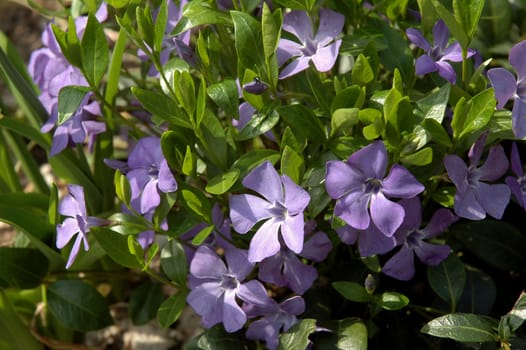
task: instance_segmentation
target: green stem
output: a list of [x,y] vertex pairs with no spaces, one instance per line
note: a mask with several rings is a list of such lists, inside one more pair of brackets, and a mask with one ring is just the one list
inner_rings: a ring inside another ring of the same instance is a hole
[[467,80],[467,47],[462,47],[462,79],[463,89],[466,90],[467,90],[467,86],[468,84],[466,80]]

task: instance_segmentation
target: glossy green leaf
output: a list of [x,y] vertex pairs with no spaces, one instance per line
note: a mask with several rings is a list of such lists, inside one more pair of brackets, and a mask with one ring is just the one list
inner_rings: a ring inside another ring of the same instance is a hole
[[221,123],[215,114],[207,110],[200,126],[202,136],[200,140],[206,150],[205,156],[213,162],[219,169],[227,169],[227,142],[225,132]]
[[374,78],[374,73],[372,68],[367,59],[363,54],[359,54],[354,63],[351,73],[351,79],[352,83],[362,86],[366,85],[371,82]]
[[463,262],[454,254],[450,254],[448,258],[444,260],[437,266],[429,266],[427,269],[427,275],[430,286],[435,292],[439,296],[450,305],[452,310],[456,311],[456,306],[464,290],[466,279],[466,272]]
[[313,142],[323,142],[326,138],[324,127],[321,122],[312,111],[311,109],[299,104],[294,104],[292,105],[284,106],[277,109],[278,114],[290,127],[299,142],[303,142],[306,140]]
[[277,16],[273,15],[267,3],[263,3],[262,16],[261,22],[262,30],[262,40],[264,56],[266,59],[272,56],[276,51],[280,36],[281,30],[281,23],[276,20],[276,18],[280,18],[281,9],[276,10],[278,14]]
[[45,255],[37,249],[27,248],[18,248],[0,247],[0,261],[3,261],[0,265],[0,288],[9,288],[28,289],[35,288],[41,284],[49,269],[49,262]]
[[276,4],[282,5],[284,7],[290,8],[296,10],[311,10],[316,2],[313,0],[275,0]]
[[503,327],[507,327],[510,333],[514,332],[521,327],[526,320],[526,294],[523,290],[512,308],[505,316],[501,318],[499,325],[499,331]]
[[130,297],[129,306],[130,317],[135,325],[144,325],[155,317],[159,308],[163,302],[163,294],[161,284],[147,281],[134,289]]
[[154,28],[154,47],[157,52],[161,52],[165,35],[166,26],[168,18],[167,0],[163,0],[160,5],[158,9],[157,14],[155,21]]
[[309,335],[315,331],[316,327],[316,320],[312,319],[303,319],[290,328],[287,332],[281,334],[279,343],[278,350],[302,350],[306,349],[309,343]]
[[186,349],[191,350],[225,350],[240,349],[255,350],[256,348],[253,342],[247,341],[243,334],[239,333],[227,333],[222,326],[218,325],[206,330],[195,339],[195,341]]
[[176,283],[181,286],[185,286],[187,278],[187,264],[186,255],[182,246],[178,241],[174,240],[169,240],[162,250],[160,258],[162,270],[166,275],[170,279]]
[[364,103],[365,99],[365,88],[362,88],[357,85],[352,85],[340,91],[334,98],[331,103],[331,115],[338,109],[345,108],[361,108]]
[[404,295],[399,293],[393,292],[384,292],[379,296],[378,303],[381,308],[388,310],[398,310],[405,307],[409,304],[409,299]]
[[258,21],[247,13],[236,11],[232,11],[230,12],[234,26],[235,46],[238,58],[238,75],[243,76],[246,68],[250,69],[263,76],[267,76],[266,72],[266,68],[264,60],[264,54],[261,25]]
[[252,150],[242,155],[233,163],[232,168],[236,168],[240,170],[239,178],[243,178],[254,168],[258,165],[267,160],[274,164],[280,159],[280,154],[274,150],[268,149],[255,149],[257,150]]
[[440,124],[442,123],[446,110],[448,103],[451,88],[451,84],[444,84],[441,88],[422,98],[417,101],[416,104],[418,108],[418,114],[427,120],[428,119],[434,120]]
[[459,23],[462,27],[464,32],[467,36],[468,40],[472,39],[478,26],[481,15],[484,8],[485,0],[453,0],[453,4],[454,14]]
[[439,144],[449,147],[452,145],[449,135],[445,129],[440,123],[433,119],[430,118],[423,121],[422,125],[426,131],[431,136],[431,140]]
[[196,159],[189,145],[186,146],[186,151],[183,160],[181,170],[183,174],[191,176],[195,173],[196,165]]
[[410,155],[404,156],[400,159],[401,163],[408,165],[415,166],[424,166],[432,163],[433,159],[433,151],[431,147],[425,147]]
[[81,86],[65,86],[59,91],[58,102],[58,125],[62,124],[72,117],[73,115],[78,109],[81,103],[85,98],[90,91],[89,87]]
[[192,128],[187,116],[183,114],[174,100],[164,94],[158,92],[141,89],[142,88],[132,87],[131,90],[133,94],[145,108],[146,110],[168,122],[188,128]]
[[372,300],[372,296],[368,293],[363,285],[353,282],[341,281],[333,282],[332,285],[339,293],[347,299],[351,301],[358,302],[368,302]]
[[235,117],[235,119],[238,119],[238,103],[239,99],[237,87],[235,81],[231,79],[227,79],[221,82],[213,84],[207,87],[207,91],[208,95],[220,108],[224,110],[226,114]]
[[186,305],[186,294],[182,292],[178,292],[167,299],[162,303],[158,309],[157,314],[157,320],[162,328],[167,328],[169,327],[178,320],[184,309]]
[[215,226],[211,225],[209,226],[208,226],[199,231],[196,235],[192,240],[192,244],[196,246],[198,246],[202,244],[214,230],[215,228]]
[[20,314],[13,303],[4,291],[0,290],[0,348],[8,350],[44,350],[44,346],[33,337],[28,326],[20,318]]
[[483,271],[466,264],[466,284],[457,308],[458,312],[463,312],[481,314],[490,314],[496,299],[497,288],[491,276]]
[[467,34],[464,30],[462,26],[451,12],[444,6],[440,0],[432,0],[432,2],[436,12],[439,16],[445,23],[450,31],[453,37],[459,42],[462,47],[466,48],[469,44],[469,39]]
[[106,228],[100,227],[93,227],[90,232],[93,234],[101,246],[112,259],[119,264],[131,268],[142,268],[142,265],[135,255],[130,252],[128,244],[128,237],[126,236]]
[[236,168],[232,168],[226,172],[218,175],[209,180],[205,188],[207,192],[212,194],[219,195],[225,193],[235,184],[238,179],[240,174],[240,170]]
[[490,317],[464,313],[452,313],[436,318],[427,323],[421,330],[424,333],[443,338],[448,338],[463,342],[493,342],[497,341],[498,337],[496,333],[497,321]]
[[205,221],[210,222],[211,208],[210,202],[203,193],[199,190],[193,187],[187,185],[181,186],[180,191],[179,191],[181,195],[185,205]]
[[480,132],[488,123],[492,116],[496,106],[496,102],[493,89],[487,89],[473,97],[468,103],[469,110],[464,121],[462,130],[458,137],[459,139],[475,132],[476,131]]
[[79,280],[59,280],[49,285],[47,289],[47,305],[48,309],[59,322],[65,327],[82,332],[86,332],[103,328],[113,323],[106,300],[102,296],[94,287]]
[[362,322],[358,321],[355,319],[346,319],[338,321],[338,328],[336,332],[338,337],[337,348],[343,350],[366,350],[368,342],[368,333],[366,325]]
[[286,174],[296,183],[300,183],[303,178],[303,174],[305,169],[305,163],[303,157],[295,151],[289,146],[285,146],[282,153],[281,160],[281,170],[282,174]]
[[243,128],[236,137],[236,140],[241,141],[251,139],[264,133],[270,130],[278,123],[279,119],[279,114],[273,110],[268,113],[264,114],[259,113],[252,117],[252,118]]
[[209,2],[201,0],[195,1],[195,0],[189,2],[187,6],[185,6],[183,13],[183,18],[181,18],[174,29],[171,34],[176,35],[198,26],[205,24],[207,25],[216,24],[230,24],[233,22],[227,13],[218,10],[211,6]]
[[174,72],[175,94],[179,102],[190,118],[193,118],[196,107],[196,103],[195,86],[192,76],[186,71],[178,72]]
[[526,239],[520,231],[508,222],[492,220],[485,220],[483,221],[476,221],[462,222],[455,225],[451,228],[451,232],[455,238],[464,244],[465,248],[477,257],[494,267],[503,270],[517,270],[523,268],[526,263],[526,257],[524,254],[524,247],[526,247]]
[[83,72],[90,85],[94,87],[98,86],[107,69],[109,62],[109,49],[107,40],[102,27],[94,15],[89,15],[85,31],[81,43],[81,52]]

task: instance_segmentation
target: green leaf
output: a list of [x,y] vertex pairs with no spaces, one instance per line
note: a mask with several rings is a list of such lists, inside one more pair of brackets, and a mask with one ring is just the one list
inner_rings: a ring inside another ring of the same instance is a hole
[[267,160],[274,164],[280,159],[280,155],[277,151],[269,149],[255,149],[243,154],[233,163],[232,168],[236,168],[240,170],[239,178],[243,178],[254,168],[258,165]]
[[162,303],[158,309],[157,314],[157,320],[162,328],[167,328],[169,327],[178,320],[184,309],[186,305],[186,294],[182,292],[178,292],[167,299]]
[[444,84],[441,88],[422,98],[416,102],[418,109],[418,114],[422,116],[426,120],[431,119],[441,124],[444,118],[445,113],[448,103],[451,88],[451,84]]
[[460,139],[477,131],[481,131],[488,123],[492,116],[496,106],[496,100],[494,96],[494,89],[486,89],[478,94],[468,101],[469,110],[464,121],[462,130],[458,138]]
[[347,87],[339,92],[337,94],[334,98],[331,103],[331,115],[338,109],[345,108],[360,108],[364,105],[366,89],[362,87],[362,88],[357,85],[354,85]]
[[437,143],[449,147],[452,145],[449,135],[445,129],[440,123],[433,119],[429,118],[424,120],[422,124],[424,128],[430,135],[432,140]]
[[186,146],[186,151],[184,156],[182,165],[181,170],[183,174],[191,176],[195,173],[196,163],[196,159],[189,145]]
[[409,304],[409,299],[404,295],[399,293],[393,292],[385,292],[380,295],[378,302],[379,306],[387,310],[398,310],[405,307]]
[[267,59],[273,55],[276,51],[281,31],[281,23],[276,21],[276,17],[280,18],[281,10],[280,8],[275,11],[279,14],[277,16],[273,15],[267,3],[263,3],[262,16],[261,22],[262,30],[262,39],[264,55],[265,59]]
[[467,34],[462,26],[446,7],[445,7],[440,0],[432,0],[432,2],[436,12],[439,16],[445,23],[452,35],[459,43],[463,48],[467,48],[469,44],[470,39],[468,38]]
[[435,292],[439,296],[450,305],[453,311],[455,311],[457,303],[461,296],[465,286],[466,280],[466,273],[464,265],[460,259],[454,254],[450,254],[448,258],[444,260],[437,266],[429,266],[427,269],[427,275],[430,286]]
[[278,123],[280,115],[274,110],[272,110],[267,113],[263,114],[259,113],[252,118],[243,128],[236,137],[236,140],[241,141],[251,139],[264,133],[270,130]]
[[236,333],[227,333],[222,326],[215,326],[206,330],[196,338],[193,343],[194,347],[187,347],[188,350],[225,350],[240,349],[255,350],[254,342],[249,342],[240,332]]
[[284,7],[296,10],[311,10],[316,2],[313,0],[275,0],[274,2]]
[[510,333],[514,332],[521,327],[526,319],[526,293],[523,291],[510,311],[505,316],[501,318],[499,326],[499,330],[503,325],[509,328]]
[[214,225],[210,225],[200,230],[192,240],[192,244],[196,246],[198,246],[202,244],[214,230],[215,226]]
[[183,108],[186,112],[189,118],[193,118],[196,107],[195,85],[192,76],[186,71],[179,72],[175,70],[174,74],[175,94],[179,102]]
[[425,147],[412,154],[405,156],[401,157],[400,162],[406,165],[417,166],[424,166],[432,163],[433,157],[433,151],[431,147]]
[[161,284],[148,281],[134,289],[130,297],[129,306],[130,316],[134,325],[144,325],[156,316],[159,308],[163,302],[163,294]]
[[101,25],[97,20],[95,16],[90,14],[86,26],[81,43],[81,52],[83,72],[86,78],[92,87],[97,87],[99,84],[106,71],[109,63],[109,50],[107,40]]
[[180,191],[181,196],[186,206],[190,209],[201,218],[207,222],[211,222],[210,220],[211,210],[211,206],[209,201],[203,193],[199,190],[195,188],[188,185],[182,185]]
[[333,282],[332,285],[339,293],[347,299],[351,301],[358,302],[368,302],[372,301],[372,296],[368,293],[363,285],[353,282],[341,281]]
[[62,124],[72,117],[73,115],[78,109],[81,103],[90,92],[90,88],[83,86],[66,86],[59,90],[58,103],[58,125]]
[[338,338],[337,344],[337,348],[343,350],[366,350],[368,342],[368,334],[366,325],[362,322],[358,321],[355,319],[344,319],[338,321],[338,328],[336,331]]
[[285,146],[282,153],[281,160],[281,170],[282,174],[286,174],[296,183],[300,183],[303,178],[303,174],[305,169],[305,163],[303,157],[295,151],[289,146]]
[[462,295],[458,304],[457,310],[460,312],[474,313],[479,314],[490,314],[496,298],[496,287],[491,276],[486,273],[466,264],[466,284]]
[[526,247],[526,239],[522,233],[511,224],[504,221],[491,220],[475,221],[457,223],[451,229],[451,234],[458,240],[472,253],[478,258],[494,267],[505,271],[510,270],[518,270],[522,268],[526,265],[526,257],[524,254],[524,247]]
[[224,110],[227,115],[233,116],[238,120],[238,103],[239,99],[237,87],[235,81],[231,79],[227,79],[221,82],[213,84],[207,87],[207,91],[208,95],[220,108]]
[[48,309],[59,322],[65,327],[82,332],[86,332],[103,328],[113,323],[106,300],[101,295],[94,287],[78,280],[58,280],[47,287],[47,305]]
[[316,320],[312,319],[303,319],[290,328],[288,331],[280,335],[280,339],[279,343],[278,350],[303,350],[307,348],[309,343],[309,335],[315,331],[316,327]]
[[184,8],[183,15],[172,32],[171,35],[177,35],[182,33],[197,26],[203,25],[222,24],[230,25],[232,21],[228,13],[213,8],[210,4],[205,1],[194,1],[189,2]]
[[161,251],[160,259],[161,263],[162,270],[168,278],[176,283],[181,286],[185,286],[187,278],[187,264],[186,255],[183,248],[181,244],[175,240],[170,240],[166,244]]
[[443,338],[448,338],[463,342],[494,342],[498,340],[498,336],[495,330],[497,327],[497,321],[490,317],[473,314],[463,313],[452,313],[436,318],[427,323],[421,330],[424,333]]
[[213,194],[218,195],[226,193],[236,182],[238,179],[240,174],[240,170],[236,168],[227,171],[223,173],[216,176],[209,180],[205,188],[206,192]]
[[308,140],[312,142],[323,142],[326,138],[325,129],[319,118],[317,118],[313,111],[305,106],[298,104],[294,104],[281,107],[277,109],[279,115],[289,126],[300,143],[302,143]]
[[0,288],[9,288],[28,289],[35,288],[41,284],[49,269],[49,262],[45,255],[37,249],[27,248],[16,248],[0,247],[0,261],[3,261],[0,265]]
[[352,83],[362,86],[366,85],[371,82],[374,78],[374,73],[372,68],[367,59],[363,54],[359,54],[352,68],[351,75],[351,79]]
[[154,29],[154,47],[157,52],[161,52],[165,35],[166,26],[168,18],[167,0],[163,0],[158,10],[157,15],[155,22]]
[[236,11],[232,11],[230,12],[234,26],[235,46],[238,58],[238,76],[242,77],[246,69],[250,69],[262,76],[267,76],[266,71],[266,66],[264,60],[264,51],[263,47],[261,26],[260,22],[247,13]]
[[206,150],[205,156],[213,162],[219,169],[227,169],[227,142],[225,132],[221,123],[215,114],[207,110],[200,126],[202,135],[200,140]]
[[175,101],[166,95],[158,92],[146,90],[135,87],[130,87],[133,94],[145,108],[146,110],[168,122],[177,125],[188,128],[192,128],[192,127],[188,119],[180,109]]
[[27,324],[20,319],[20,312],[18,312],[12,302],[4,291],[0,290],[0,349],[19,350],[42,350],[45,348],[32,335]]
[[453,0],[453,4],[454,14],[456,18],[459,22],[467,36],[467,37],[470,42],[474,35],[478,25],[482,12],[484,8],[485,0]]
[[93,234],[103,249],[114,261],[123,266],[131,268],[142,268],[142,265],[135,255],[130,252],[128,242],[128,236],[126,236],[106,228],[102,227],[93,227],[90,232]]
[[148,47],[148,53],[154,46],[155,32],[151,10],[149,6],[143,7],[138,6],[135,8],[136,12],[136,19],[138,28],[138,32],[140,39],[146,43]]

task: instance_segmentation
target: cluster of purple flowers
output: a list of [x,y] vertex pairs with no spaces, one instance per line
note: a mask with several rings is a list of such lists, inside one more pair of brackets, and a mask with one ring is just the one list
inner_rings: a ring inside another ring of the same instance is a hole
[[[271,162],[265,161],[252,169],[242,180],[242,184],[251,193],[233,194],[228,197],[228,214],[226,218],[217,203],[211,214],[214,231],[200,247],[185,247],[189,266],[189,293],[186,301],[201,317],[205,328],[221,323],[227,332],[237,332],[252,318],[245,335],[251,339],[264,340],[270,349],[277,348],[279,334],[293,326],[305,309],[303,294],[312,287],[318,276],[315,264],[324,261],[333,247],[328,234],[316,229],[316,220],[306,220],[305,212],[311,201],[310,193],[285,174],[280,175]],[[439,208],[424,225],[420,196],[427,189],[407,168],[390,161],[385,144],[378,139],[350,155],[346,161],[331,160],[326,163],[325,190],[334,201],[332,223],[335,232],[345,244],[356,244],[361,257],[392,253],[385,258],[382,273],[400,280],[410,280],[415,274],[414,256],[427,265],[438,265],[451,253],[451,247],[433,240],[459,219],[482,220],[488,215],[501,219],[513,193],[521,207],[526,204],[526,182],[516,145],[511,148],[511,168],[516,177],[508,176],[505,183],[495,183],[508,172],[509,162],[501,145],[492,146],[481,165],[488,134],[483,134],[469,150],[469,164],[456,154],[446,155],[443,161],[445,170],[456,189],[453,209]],[[285,79],[308,69],[311,61],[318,72],[328,72],[335,65],[342,41],[339,37],[344,27],[344,15],[323,8],[319,13],[318,32],[314,33],[312,21],[305,11],[292,11],[285,14],[282,29],[300,42],[281,37],[277,50],[278,63],[282,68],[278,78]],[[148,136],[139,139],[125,161],[106,159],[106,164],[126,176],[131,192],[127,211],[151,221],[165,194],[178,191],[178,183],[163,154],[159,136]],[[41,99],[52,116],[42,129],[45,133],[56,126],[58,93],[63,86],[87,84],[81,73],[67,62],[48,26],[43,38],[46,48],[35,53],[29,68],[41,91]],[[59,204],[59,213],[67,217],[57,228],[57,248],[63,248],[76,236],[65,268],[71,267],[81,247],[89,248],[87,234],[92,226],[107,225],[107,221],[87,215],[82,187],[70,184],[68,193]],[[449,33],[444,23],[440,20],[433,29],[434,46],[430,44],[418,30],[408,29],[406,33],[411,42],[426,52],[416,60],[416,75],[436,72],[451,84],[456,82],[456,74],[450,63],[463,60],[458,42],[448,45]],[[522,43],[512,48],[509,61],[516,70],[518,79],[501,67],[487,72],[501,109],[509,99],[514,99],[513,125],[517,138],[526,136],[523,80],[526,70],[519,57],[526,53],[526,44]],[[71,142],[78,143],[105,130],[104,123],[88,118],[86,114],[99,115],[98,103],[90,101],[88,96],[74,116],[56,128],[51,155],[58,153]],[[279,303],[269,296],[263,282],[288,289],[295,294]],[[160,55],[163,63],[180,42],[189,45],[189,36],[165,39],[166,50]],[[166,32],[171,33],[181,15],[181,8],[187,3],[183,0],[177,7],[170,1],[170,19]],[[240,128],[257,112],[247,101],[240,105]],[[230,229],[244,238],[249,237],[248,250],[237,248]],[[269,86],[257,81],[242,88],[259,95]],[[138,236],[144,248],[153,242],[156,232],[149,230]],[[208,225],[203,223],[178,238],[186,242]],[[78,18],[77,29],[82,27],[82,19]],[[275,142],[275,134],[267,135]],[[468,58],[476,53],[468,51]],[[162,229],[169,229],[165,221]]]

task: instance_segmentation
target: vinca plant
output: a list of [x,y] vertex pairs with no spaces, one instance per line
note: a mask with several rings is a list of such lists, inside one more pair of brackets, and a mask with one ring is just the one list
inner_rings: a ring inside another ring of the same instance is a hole
[[73,0],[54,12],[34,7],[50,20],[42,33],[42,45],[24,66],[13,42],[0,32],[0,77],[16,105],[9,106],[0,98],[0,220],[8,224],[15,236],[0,247],[0,349],[72,349],[84,345],[88,334],[114,324],[116,305],[124,305],[133,324],[178,328],[183,313],[192,312],[201,321],[195,336],[184,340],[184,349],[526,349],[526,225],[526,180],[522,161],[526,156],[526,2],[502,0],[348,0]]

